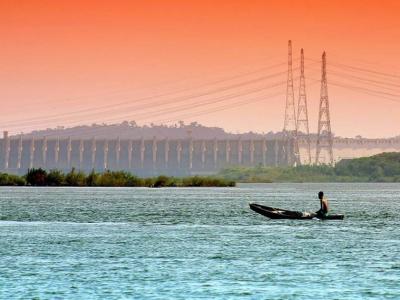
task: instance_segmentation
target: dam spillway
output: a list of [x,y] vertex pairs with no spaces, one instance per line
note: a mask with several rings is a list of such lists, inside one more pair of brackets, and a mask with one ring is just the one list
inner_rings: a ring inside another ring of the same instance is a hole
[[117,138],[109,139],[99,139],[47,138],[21,137],[15,136],[11,137],[5,132],[0,144],[1,171],[16,174],[22,174],[31,168],[58,169],[66,172],[74,168],[86,172],[112,170],[123,170],[142,176],[149,176],[162,174],[175,176],[199,174],[213,174],[226,167],[233,166],[287,166],[292,150],[292,142],[275,139],[194,139],[190,138],[182,139],[121,139]]

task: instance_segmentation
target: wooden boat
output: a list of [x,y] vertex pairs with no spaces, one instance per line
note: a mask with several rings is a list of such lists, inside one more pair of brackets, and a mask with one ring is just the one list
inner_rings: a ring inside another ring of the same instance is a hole
[[311,219],[316,218],[326,220],[340,220],[344,219],[344,215],[340,214],[328,215],[322,218],[315,213],[310,212],[306,212],[292,211],[276,208],[274,208],[258,204],[252,203],[248,205],[250,205],[250,209],[260,214],[273,219]]

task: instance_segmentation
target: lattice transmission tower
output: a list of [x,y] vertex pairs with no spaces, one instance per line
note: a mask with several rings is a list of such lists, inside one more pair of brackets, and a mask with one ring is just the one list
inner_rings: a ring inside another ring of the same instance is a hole
[[304,65],[304,52],[302,48],[301,50],[300,73],[299,93],[297,115],[297,131],[298,139],[305,143],[306,152],[303,161],[307,164],[311,164],[311,144],[309,132],[308,108],[307,101],[305,84]]
[[316,146],[316,157],[315,164],[325,163],[325,160],[321,162],[321,152],[323,149],[327,153],[328,159],[329,164],[333,165],[333,139],[331,131],[329,104],[327,83],[326,68],[326,53],[324,52],[322,56],[322,67],[321,88],[321,92],[319,108],[318,131],[317,141]]
[[298,143],[297,136],[297,126],[295,104],[294,91],[293,84],[292,61],[292,44],[290,40],[288,42],[288,67],[287,84],[286,97],[285,116],[283,133],[284,135],[284,153],[288,165],[300,164],[300,160]]

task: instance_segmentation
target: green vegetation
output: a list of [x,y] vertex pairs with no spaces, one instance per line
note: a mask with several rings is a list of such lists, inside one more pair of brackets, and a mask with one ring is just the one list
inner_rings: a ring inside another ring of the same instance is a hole
[[141,178],[124,171],[107,171],[103,173],[98,173],[94,171],[88,174],[86,174],[73,168],[69,173],[65,174],[58,170],[50,170],[49,172],[40,168],[28,170],[27,175],[21,176],[0,173],[0,185],[7,186],[22,186],[26,185],[33,186],[86,186],[109,187],[231,187],[235,186],[235,181],[214,177],[195,176],[181,178],[162,176],[148,178]]
[[383,153],[369,157],[365,157],[356,159],[341,160],[335,167],[335,171],[338,176],[357,176],[362,178],[366,178],[372,182],[400,182],[400,152],[389,152],[387,153]]
[[384,153],[368,157],[341,160],[333,167],[325,165],[320,165],[289,167],[264,167],[260,166],[251,168],[239,167],[228,168],[221,171],[218,175],[223,178],[240,182],[311,182],[400,182],[400,153],[392,152],[394,153]]
[[89,175],[75,169],[65,174],[58,170],[47,171],[40,168],[28,170],[27,174],[22,176],[0,173],[0,186],[77,186],[112,187],[225,187],[235,186],[235,182],[269,183],[274,182],[400,182],[400,153],[384,153],[368,157],[342,160],[333,167],[326,165],[320,165],[289,167],[233,167],[222,170],[216,177],[208,176],[196,176],[180,178],[164,176],[141,178],[124,171],[107,171],[100,173],[93,171]]
[[24,177],[22,177],[15,175],[3,173],[0,173],[0,186],[22,186],[26,185],[26,182]]

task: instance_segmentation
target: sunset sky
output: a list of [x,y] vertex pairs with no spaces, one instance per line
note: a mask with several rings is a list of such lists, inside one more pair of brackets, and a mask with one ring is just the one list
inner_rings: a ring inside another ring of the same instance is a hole
[[297,99],[298,60],[300,48],[304,48],[306,59],[306,77],[311,131],[316,131],[319,96],[320,62],[322,51],[327,51],[329,96],[331,108],[332,129],[336,135],[347,136],[386,137],[400,135],[400,1],[268,1],[244,0],[196,1],[192,0],[100,1],[70,1],[1,0],[0,5],[0,93],[2,117],[0,121],[0,129],[16,133],[40,128],[132,120],[142,124],[154,122],[171,124],[180,120],[187,122],[196,121],[205,125],[222,127],[231,132],[257,131],[262,132],[282,130],[284,118],[287,42],[290,38],[293,42],[294,59],[295,93]]

